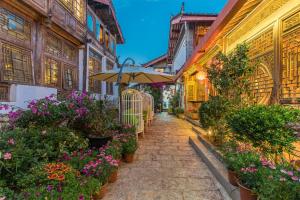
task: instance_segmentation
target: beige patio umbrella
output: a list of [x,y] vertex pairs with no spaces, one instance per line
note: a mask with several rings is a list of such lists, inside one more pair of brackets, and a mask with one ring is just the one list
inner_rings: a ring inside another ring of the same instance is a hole
[[174,80],[174,76],[168,74],[157,72],[149,68],[139,67],[134,66],[131,66],[127,67],[123,67],[122,71],[120,72],[121,69],[117,69],[111,70],[105,72],[101,72],[97,74],[90,76],[91,79],[104,81],[107,82],[117,82],[121,84],[124,83],[126,84],[133,83],[147,84],[148,83],[166,83],[173,82]]

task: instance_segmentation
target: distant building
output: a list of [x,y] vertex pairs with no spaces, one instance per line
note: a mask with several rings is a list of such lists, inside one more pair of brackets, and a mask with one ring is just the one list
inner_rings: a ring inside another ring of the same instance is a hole
[[[116,18],[115,11],[111,1],[103,1],[89,0],[87,8],[87,39],[89,42],[87,45],[87,56],[88,60],[87,64],[86,77],[87,77],[99,72],[104,72],[112,69],[116,67],[116,45],[125,43],[123,37],[120,27]],[[94,93],[96,96],[101,97],[108,96],[115,100],[118,96],[118,90],[116,86],[112,83],[107,83],[100,81],[96,80],[92,80],[87,78],[85,83],[87,91]]]
[[[150,61],[149,62],[144,64],[143,67],[148,68],[152,68],[154,71],[163,73],[172,74],[172,68],[167,62],[167,54],[163,55]],[[170,101],[169,101],[171,96],[174,95],[175,89],[175,88],[174,84],[166,84],[163,88],[163,103],[162,108],[166,110],[167,109],[169,108]]]
[[16,1],[6,0],[0,1],[0,103],[5,103],[24,108],[29,100],[42,98],[51,94],[69,93],[73,90],[82,90],[86,89],[99,94],[105,94],[114,95],[116,90],[112,85],[103,83],[99,86],[97,82],[89,81],[88,76],[101,70],[113,68],[116,64],[115,48],[117,43],[120,44],[124,42],[123,37],[116,19],[113,7],[110,0],[41,0],[37,1],[27,0],[20,0]]
[[[159,69],[162,71],[176,75],[182,68],[185,64],[188,59],[192,54],[195,48],[198,44],[200,39],[203,38],[208,31],[213,22],[216,20],[217,16],[216,14],[200,14],[185,13],[183,3],[181,10],[179,14],[171,18],[170,23],[169,39],[168,46],[168,50],[167,54],[163,56],[150,61],[143,66],[148,67],[152,67],[155,69]],[[185,87],[189,87],[193,90],[200,90],[200,88],[195,87],[184,85],[184,80],[178,79],[174,87],[177,93],[180,93],[181,98],[180,105],[182,108],[186,107],[185,100]],[[192,101],[193,106],[189,109],[195,109],[199,107],[201,100]],[[162,62],[164,67],[160,67]],[[189,80],[192,81],[198,81],[196,80]]]

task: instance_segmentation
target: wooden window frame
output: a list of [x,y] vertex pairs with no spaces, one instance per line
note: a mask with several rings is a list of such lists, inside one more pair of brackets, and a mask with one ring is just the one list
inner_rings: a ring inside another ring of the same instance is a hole
[[[4,8],[0,8],[0,28],[9,35],[19,40],[25,41],[27,40],[31,40],[31,23],[22,17]],[[17,24],[21,24],[22,26],[22,31],[19,31],[11,29],[9,23],[10,25],[10,20],[13,22],[17,30]],[[13,16],[13,20],[12,18]]]
[[[10,100],[10,89],[9,85],[1,84],[0,85],[0,102],[9,102]],[[6,90],[6,93],[3,94],[3,91]]]
[[[102,56],[97,53],[90,50],[89,53],[89,76],[93,75],[94,74],[102,71]],[[102,93],[102,81],[94,80],[89,79],[89,91],[100,94]],[[96,62],[100,64],[99,65],[98,69],[94,69],[96,68],[95,64]],[[91,63],[93,63],[92,67],[91,64]],[[98,89],[97,87],[98,85]],[[98,90],[100,91],[97,91]]]
[[[85,9],[84,8],[84,0],[59,0],[67,10],[69,10],[73,15],[73,16],[81,22],[85,21],[84,20]],[[78,16],[78,12],[77,12],[78,10],[80,14]]]
[[[2,52],[3,66],[1,70],[1,78],[0,76],[1,81],[12,83],[32,84],[33,82],[33,73],[32,64],[31,51],[30,51],[8,43],[2,43],[1,50]],[[21,67],[19,69],[17,63],[21,64]],[[18,74],[23,76],[24,77],[18,76],[18,75]],[[15,57],[18,56],[20,57]]]
[[[76,89],[78,84],[77,83],[78,76],[77,73],[76,67],[70,65],[64,64],[62,72],[62,88],[65,90],[71,90]],[[67,80],[66,77],[66,70],[70,70],[71,74],[70,79],[71,77],[71,80]],[[68,81],[72,81],[71,86],[65,82]]]

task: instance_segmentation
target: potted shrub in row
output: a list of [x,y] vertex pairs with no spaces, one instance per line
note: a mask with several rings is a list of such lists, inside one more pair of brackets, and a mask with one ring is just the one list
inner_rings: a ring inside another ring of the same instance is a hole
[[122,139],[122,152],[124,160],[127,163],[132,163],[134,160],[134,155],[138,147],[137,139],[135,135],[136,134],[126,134]]

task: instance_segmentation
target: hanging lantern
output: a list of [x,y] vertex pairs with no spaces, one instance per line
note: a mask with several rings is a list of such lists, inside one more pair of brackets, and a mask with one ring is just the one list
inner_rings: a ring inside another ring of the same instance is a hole
[[203,71],[199,71],[196,75],[196,79],[201,81],[206,79],[206,73]]

